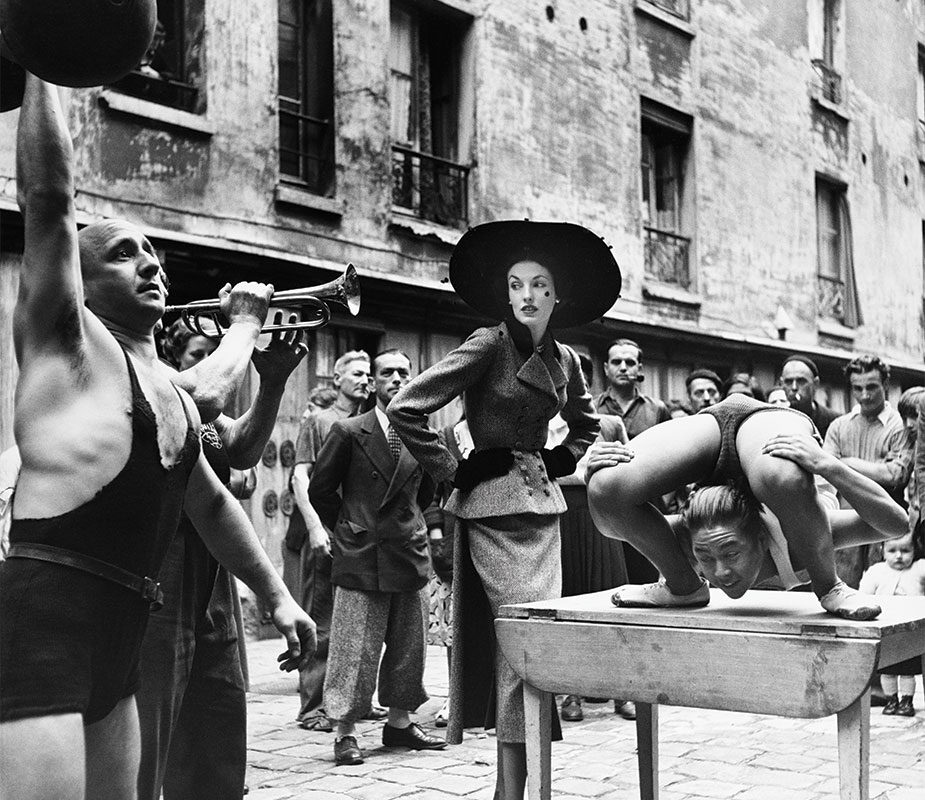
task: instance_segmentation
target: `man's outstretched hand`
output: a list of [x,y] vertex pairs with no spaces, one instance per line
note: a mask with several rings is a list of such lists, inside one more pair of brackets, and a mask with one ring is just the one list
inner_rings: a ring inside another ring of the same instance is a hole
[[289,596],[283,599],[272,612],[273,624],[287,640],[287,650],[279,655],[280,669],[289,672],[304,666],[317,648],[317,637],[316,624]]

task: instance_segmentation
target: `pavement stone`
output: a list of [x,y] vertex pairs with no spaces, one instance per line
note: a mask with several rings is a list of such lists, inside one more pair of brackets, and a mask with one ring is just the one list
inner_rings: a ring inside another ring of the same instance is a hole
[[[301,730],[294,721],[299,705],[297,674],[281,674],[276,667],[278,640],[248,642],[251,688],[249,695],[248,800],[494,800],[496,741],[492,734],[467,730],[462,744],[441,751],[419,752],[381,747],[381,723],[362,722],[357,725],[358,738],[367,758],[362,766],[336,767],[333,757],[333,734]],[[838,800],[838,755],[835,717],[807,720],[661,706],[659,712],[660,800]],[[556,800],[606,800],[638,797],[635,726],[617,715],[609,704],[584,704],[585,720],[563,725],[564,741],[553,745],[552,777],[553,795]],[[884,716],[875,708],[871,717],[871,800],[920,800],[925,796],[925,715],[900,719]],[[428,651],[425,679],[431,697],[415,718],[429,733],[444,735],[433,726],[433,718],[447,696],[446,651],[432,646]],[[920,686],[915,703],[917,710],[925,707]]]

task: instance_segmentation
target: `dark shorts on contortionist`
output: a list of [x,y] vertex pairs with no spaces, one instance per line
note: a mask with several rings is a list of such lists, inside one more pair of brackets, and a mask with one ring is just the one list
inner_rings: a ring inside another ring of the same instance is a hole
[[0,721],[76,712],[83,714],[86,725],[105,718],[121,700],[134,694],[138,683],[139,652],[148,613],[148,603],[139,595],[112,582],[69,567],[27,559],[9,559],[0,565],[0,652],[15,653],[15,658],[4,658],[0,686]]
[[784,411],[799,415],[808,421],[819,444],[823,442],[811,419],[806,415],[796,409],[770,405],[743,394],[732,394],[716,405],[701,409],[698,413],[713,416],[719,425],[721,438],[720,450],[713,472],[709,478],[700,485],[721,485],[744,477],[736,446],[736,436],[739,429],[746,419],[756,413],[770,411]]

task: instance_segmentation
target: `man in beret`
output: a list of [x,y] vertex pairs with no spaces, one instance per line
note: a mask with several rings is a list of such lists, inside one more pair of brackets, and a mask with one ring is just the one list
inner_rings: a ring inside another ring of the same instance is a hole
[[823,439],[832,421],[839,416],[837,412],[817,402],[815,396],[820,384],[818,367],[809,357],[798,354],[791,354],[784,362],[781,368],[779,382],[784,387],[790,406],[804,413],[812,419]]
[[695,413],[704,408],[714,405],[720,401],[722,381],[716,373],[708,369],[696,369],[689,374],[685,381],[690,405]]

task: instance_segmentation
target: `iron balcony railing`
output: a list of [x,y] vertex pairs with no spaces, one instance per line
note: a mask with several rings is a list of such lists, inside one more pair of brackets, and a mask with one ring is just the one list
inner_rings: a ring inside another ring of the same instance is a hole
[[296,100],[279,96],[280,154],[280,172],[283,177],[295,179],[312,193],[329,196],[333,191],[335,170],[333,125],[330,120],[314,118],[301,112],[301,104]]
[[648,0],[649,3],[675,16],[685,20],[689,20],[689,0]]
[[832,68],[832,66],[822,59],[813,59],[811,63],[817,74],[817,86],[823,98],[831,103],[838,104],[842,103],[843,99],[843,86],[842,76]]
[[645,227],[645,246],[644,251],[646,275],[660,282],[677,285],[686,289],[690,287],[689,253],[690,239],[673,233]]
[[468,181],[469,167],[435,156],[423,154],[402,146],[392,145],[392,197],[394,205],[412,212],[420,218],[446,225],[457,227],[465,225],[468,218]]
[[819,318],[835,320],[843,324],[845,317],[845,283],[839,279],[821,275],[817,275],[817,294],[818,314]]

